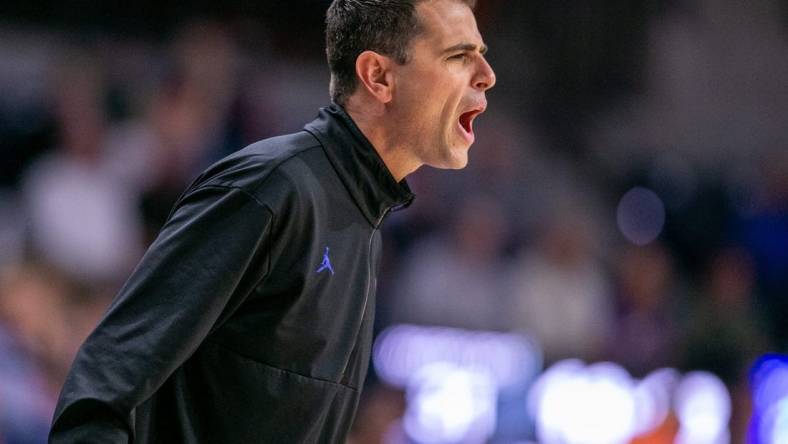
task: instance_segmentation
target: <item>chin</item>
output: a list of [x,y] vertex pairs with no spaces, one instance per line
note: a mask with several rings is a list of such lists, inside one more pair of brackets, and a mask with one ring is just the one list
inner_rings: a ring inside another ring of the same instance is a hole
[[423,165],[439,169],[462,169],[466,167],[468,163],[468,155],[470,146],[466,146],[459,144],[453,146],[445,144],[441,147],[431,152],[429,157],[423,160]]
[[463,157],[454,157],[431,162],[427,162],[424,164],[433,168],[442,169],[461,169],[465,168],[468,162],[467,156]]
[[462,169],[466,167],[468,163],[468,159],[467,155],[465,155],[460,158],[456,158],[452,161],[451,165],[446,168],[450,169]]
[[466,167],[468,163],[468,157],[467,150],[463,150],[463,152],[452,153],[436,165],[434,165],[438,168],[445,169],[462,169]]
[[449,159],[448,159],[451,165],[447,168],[454,169],[462,169],[466,167],[469,161],[469,152],[470,146],[461,146],[463,147],[458,147],[451,150]]

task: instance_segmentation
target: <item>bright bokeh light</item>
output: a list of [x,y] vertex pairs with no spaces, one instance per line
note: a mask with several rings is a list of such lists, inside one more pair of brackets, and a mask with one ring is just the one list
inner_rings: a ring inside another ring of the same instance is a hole
[[784,444],[788,443],[788,397],[782,399],[768,409],[761,424],[761,436],[767,437],[766,442]]
[[500,390],[521,386],[531,381],[541,369],[542,361],[541,350],[536,342],[524,336],[511,333],[483,332],[441,327],[428,327],[409,325],[397,325],[387,329],[378,336],[373,348],[373,364],[378,375],[389,384],[400,387],[408,386],[410,379],[424,367],[437,362],[452,363],[458,367],[490,374]]
[[[528,386],[527,412],[533,421],[536,441],[543,444],[623,444],[655,430],[666,421],[672,408],[681,426],[675,442],[681,444],[727,444],[731,441],[728,426],[731,414],[731,399],[726,387],[718,377],[706,372],[692,372],[683,377],[676,369],[658,369],[640,381],[633,378],[619,365],[607,362],[588,365],[581,360],[571,359],[558,362],[534,380],[541,364],[542,355],[534,341],[515,334],[470,331],[450,328],[401,325],[384,330],[374,345],[373,362],[380,377],[389,384],[406,388],[407,405],[401,428],[411,441],[425,444],[486,442],[495,432],[498,394],[514,386],[524,391]],[[788,400],[771,410],[762,430],[772,439],[784,439],[788,434]],[[770,392],[782,390],[788,396],[788,366],[768,365],[770,377],[762,383]],[[760,400],[776,406],[766,389],[762,389]]]
[[634,431],[636,436],[653,430],[665,421],[669,413],[671,407],[672,393],[680,378],[680,374],[676,369],[664,368],[653,371],[637,384],[634,394],[636,403],[636,412]]
[[674,408],[680,423],[679,435],[675,441],[679,444],[724,444],[730,441],[728,426],[731,413],[731,400],[727,389],[722,381],[711,373],[698,371],[687,374],[681,381],[676,389],[674,401]]
[[446,443],[485,443],[495,429],[497,391],[496,386],[488,374],[461,368],[451,363],[434,363],[421,368],[414,376],[407,389],[407,408],[403,422],[404,428],[409,437],[419,443],[429,444]]
[[538,379],[529,397],[529,408],[536,421],[537,438],[540,443],[563,443],[606,444],[625,443],[633,434],[636,412],[634,383],[629,374],[621,367],[612,363],[599,363],[587,367],[579,360],[567,360],[556,364]]
[[565,409],[568,405],[572,409],[573,401],[572,385],[578,374],[584,370],[585,364],[579,360],[572,359],[558,362],[552,366],[539,377],[531,389],[528,399],[528,409],[536,424],[537,439],[541,442],[547,444],[561,442],[565,420]]
[[631,242],[640,246],[648,244],[657,238],[663,229],[665,221],[665,207],[659,196],[649,189],[641,187],[634,187],[623,195],[618,205],[617,212],[617,224],[622,234]]

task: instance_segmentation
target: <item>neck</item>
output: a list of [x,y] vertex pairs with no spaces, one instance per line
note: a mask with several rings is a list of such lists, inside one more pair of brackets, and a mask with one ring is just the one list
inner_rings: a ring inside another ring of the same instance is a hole
[[399,182],[407,176],[419,168],[422,164],[410,151],[408,145],[397,138],[393,128],[389,128],[390,120],[385,111],[385,105],[380,105],[379,111],[375,107],[363,106],[350,99],[344,109],[353,120],[364,135],[371,143],[396,181]]

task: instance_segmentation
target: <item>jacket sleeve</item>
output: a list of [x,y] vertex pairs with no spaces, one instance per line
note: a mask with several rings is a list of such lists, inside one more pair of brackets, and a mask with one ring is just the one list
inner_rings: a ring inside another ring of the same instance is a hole
[[152,395],[181,364],[193,353],[213,328],[231,314],[267,273],[272,212],[241,189],[211,186],[198,188],[184,196],[161,231],[96,328],[81,347],[73,363],[60,395],[50,434],[50,443],[96,442],[121,443],[133,440],[133,409]]

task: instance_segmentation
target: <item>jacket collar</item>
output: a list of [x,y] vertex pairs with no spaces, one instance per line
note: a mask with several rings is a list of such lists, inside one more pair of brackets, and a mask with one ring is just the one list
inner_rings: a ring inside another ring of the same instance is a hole
[[397,209],[410,205],[414,197],[405,179],[398,183],[391,174],[373,146],[341,106],[334,104],[320,109],[317,119],[306,125],[304,129],[318,139],[336,172],[361,211],[373,226],[377,227],[390,209]]

